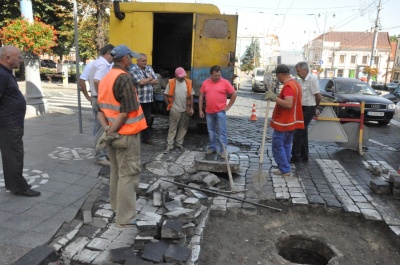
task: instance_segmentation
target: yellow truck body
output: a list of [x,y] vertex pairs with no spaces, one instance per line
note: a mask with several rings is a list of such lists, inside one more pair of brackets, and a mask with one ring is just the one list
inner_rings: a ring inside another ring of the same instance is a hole
[[[202,82],[209,77],[209,70],[212,65],[219,65],[222,69],[222,76],[232,82],[234,73],[237,24],[238,19],[237,15],[223,15],[215,5],[209,4],[188,3],[120,2],[117,7],[113,6],[111,10],[110,21],[110,43],[114,45],[125,44],[135,52],[147,54],[148,64],[152,66],[156,73],[168,73],[169,78],[174,77],[174,70],[178,67],[183,67],[186,71],[189,78],[193,80],[193,88],[198,96]],[[125,16],[117,18],[116,12]]]

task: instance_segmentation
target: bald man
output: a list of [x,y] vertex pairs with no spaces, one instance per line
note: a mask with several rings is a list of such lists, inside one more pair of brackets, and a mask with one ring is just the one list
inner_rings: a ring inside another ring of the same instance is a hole
[[23,146],[24,120],[26,109],[26,102],[24,97],[19,89],[18,84],[15,78],[12,74],[12,69],[17,69],[24,60],[19,49],[13,46],[5,46],[0,49],[0,139],[0,152],[1,152],[5,184],[6,190],[10,190],[13,194],[25,196],[39,196],[41,193],[32,189],[23,176],[24,151]]

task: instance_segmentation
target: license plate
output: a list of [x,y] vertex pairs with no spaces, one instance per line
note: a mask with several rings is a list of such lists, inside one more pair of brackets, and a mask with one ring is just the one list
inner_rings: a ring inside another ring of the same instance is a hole
[[384,116],[384,112],[368,112],[368,115],[371,116]]

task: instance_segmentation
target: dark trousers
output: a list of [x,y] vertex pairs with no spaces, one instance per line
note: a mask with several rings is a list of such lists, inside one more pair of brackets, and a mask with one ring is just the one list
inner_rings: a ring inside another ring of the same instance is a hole
[[10,128],[0,128],[0,148],[2,159],[5,187],[14,193],[17,192],[22,192],[28,189],[29,187],[27,182],[23,176],[23,171],[24,153],[23,142],[24,126],[17,126]]
[[304,124],[305,128],[303,129],[297,129],[294,134],[292,149],[292,157],[295,159],[300,160],[300,159],[304,160],[308,160],[309,151],[308,140],[308,127],[311,121],[315,114],[316,106],[304,106],[302,107],[304,119]]
[[142,142],[149,140],[151,136],[151,127],[150,129],[151,123],[151,114],[152,102],[148,102],[150,103],[141,103],[141,105],[145,118],[146,122],[148,126],[145,130],[141,131]]

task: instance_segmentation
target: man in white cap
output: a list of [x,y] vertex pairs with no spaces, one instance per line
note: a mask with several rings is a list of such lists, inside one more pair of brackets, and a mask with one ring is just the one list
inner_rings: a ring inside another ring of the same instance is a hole
[[193,96],[195,93],[192,87],[192,81],[186,77],[187,75],[185,71],[182,67],[178,67],[175,71],[175,78],[170,79],[166,87],[164,94],[164,100],[167,106],[167,110],[169,110],[169,128],[167,140],[167,147],[163,153],[169,153],[173,148],[175,137],[176,139],[176,147],[181,151],[185,150],[182,144],[187,131],[189,120],[189,116],[192,116],[194,112],[193,107]]
[[139,55],[130,50],[126,45],[118,45],[109,53],[113,58],[114,66],[100,81],[98,93],[98,115],[99,121],[104,129],[106,141],[110,164],[110,200],[111,208],[116,214],[116,224],[121,227],[133,224],[136,213],[136,193],[140,180],[141,165],[140,160],[140,132],[147,128],[145,117],[142,110],[133,81],[129,72],[129,68],[132,63],[132,58]]

